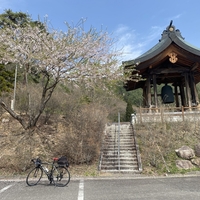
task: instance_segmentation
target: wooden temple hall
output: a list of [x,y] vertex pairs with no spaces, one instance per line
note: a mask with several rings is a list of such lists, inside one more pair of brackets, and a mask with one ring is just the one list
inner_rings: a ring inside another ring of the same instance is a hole
[[[125,73],[127,70],[131,71],[130,76],[130,80],[126,83],[125,87],[127,91],[134,90],[142,87],[143,93],[143,107],[150,108],[157,108],[164,104],[169,104],[173,103],[174,107],[186,107],[190,108],[199,106],[199,99],[196,86],[200,81],[200,49],[193,46],[186,42],[182,36],[180,31],[173,25],[171,21],[168,27],[163,32],[159,41],[155,46],[145,53],[133,60],[123,62]],[[159,88],[159,93],[158,90],[158,85],[160,85]]]

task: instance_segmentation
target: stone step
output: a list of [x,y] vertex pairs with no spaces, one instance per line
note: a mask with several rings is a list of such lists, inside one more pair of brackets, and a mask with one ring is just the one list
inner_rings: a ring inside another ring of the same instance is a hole
[[[102,155],[105,156],[118,156],[118,151],[116,150],[114,151],[104,151]],[[122,157],[130,155],[132,156],[136,155],[137,152],[132,150],[133,151],[125,152],[120,151],[119,155]]]
[[126,169],[121,170],[123,169],[117,170],[119,169],[115,169],[111,170],[113,169],[108,170],[110,169],[104,170],[102,168],[101,172],[110,173],[114,173],[129,174],[140,174],[142,173],[138,170]]
[[[107,126],[106,130],[106,134],[104,140],[101,151],[102,151],[101,164],[100,169],[102,170],[100,171],[119,172],[119,168],[120,166],[120,172],[131,172],[138,173],[139,171],[137,156],[137,152],[132,127],[131,129],[130,123],[126,123],[120,124],[120,133],[118,132],[119,128],[117,123],[115,124],[110,124],[110,126]],[[120,150],[120,154],[118,159],[118,150]],[[119,160],[120,161],[120,165],[118,164]]]
[[110,147],[108,146],[112,147],[125,146],[135,146],[135,143],[131,142],[122,143],[124,142],[122,142],[118,144],[118,143],[111,142],[109,143],[104,143],[102,147]]
[[115,133],[108,133],[104,136],[107,137],[118,137],[131,136],[133,137],[133,134],[131,133],[122,134],[120,133],[121,134]]
[[118,144],[121,144],[124,145],[122,144],[127,145],[125,144],[130,145],[128,144],[134,145],[135,141],[136,140],[130,139],[131,140],[127,139],[125,140],[120,140],[118,143],[118,140],[105,140],[103,145],[105,146],[108,145],[114,145],[118,146]]
[[122,170],[126,170],[124,169],[131,170],[129,169],[134,170],[138,170],[138,166],[125,165],[121,165],[117,166],[119,165],[112,166],[102,165],[101,168],[103,170],[118,170],[120,168]]
[[[121,134],[120,133],[120,137],[124,137],[125,135],[125,137],[130,136],[128,137],[133,137],[133,135],[134,134],[130,133],[123,134],[125,133]],[[115,133],[112,134],[110,133],[105,136],[107,137],[119,137],[119,135]]]
[[105,146],[101,149],[103,150],[108,149],[116,149],[120,148],[121,149],[126,149],[124,150],[129,149],[136,149],[136,148],[133,144],[131,145],[123,145],[117,146],[119,145],[113,145]]
[[118,146],[118,144],[113,144],[115,143],[111,144],[104,144],[102,147],[102,149],[107,148],[111,148],[115,149],[113,148],[117,149],[119,147],[130,148],[134,147],[132,148],[136,148],[134,144],[133,143],[121,144]]
[[108,139],[104,139],[104,143],[113,142],[117,143],[120,142],[120,143],[125,142],[133,142],[131,143],[135,142],[134,138],[119,138],[121,139],[115,138],[106,138]]
[[120,154],[131,153],[129,152],[134,153],[136,152],[136,148],[132,147],[120,147],[119,149],[117,148],[108,148],[102,149],[103,151],[101,152],[107,153],[109,152],[112,153],[110,152],[115,153],[117,154],[119,151]]
[[[102,158],[103,159],[116,158],[118,158],[118,154],[108,153],[109,154],[104,154]],[[133,154],[128,154],[124,155],[120,154],[120,159],[126,158],[124,159],[135,158],[136,157],[136,153],[135,155]]]
[[123,147],[134,147],[135,149],[135,144],[133,143],[120,143],[119,145],[117,144],[112,143],[112,144],[107,143],[103,145],[103,148],[118,148],[118,146]]
[[104,143],[107,144],[113,144],[118,145],[118,143],[123,144],[134,144],[134,139],[123,139],[119,141],[117,140],[112,139],[114,140],[105,140]]
[[[120,165],[125,166],[123,165],[134,166],[138,166],[137,161],[133,162],[134,161],[129,162],[131,161],[127,162],[129,161],[121,161],[120,159]],[[118,161],[112,162],[106,161],[102,161],[102,165],[105,166],[103,165],[110,166],[114,166],[118,165]]]
[[120,141],[133,140],[134,142],[134,138],[132,137],[124,137],[122,138],[121,136],[120,140],[117,136],[116,138],[112,137],[108,137],[104,139],[104,142],[109,141],[113,141],[118,142],[118,139]]
[[131,134],[120,134],[120,136],[116,134],[112,134],[106,135],[106,138],[121,137],[133,137],[133,134],[129,133]]
[[129,168],[130,169],[131,168],[138,169],[138,167],[137,163],[133,164],[120,163],[120,166],[118,163],[114,164],[106,163],[102,163],[101,167],[105,169],[106,168],[118,168],[119,165],[121,169],[122,168]]
[[114,149],[105,149],[103,152],[107,154],[108,153],[113,153],[118,154],[118,152],[121,154],[122,155],[126,154],[127,153],[135,153],[136,151],[136,149],[134,148],[128,148],[130,149],[125,148],[121,148],[120,147],[119,152],[118,149],[118,148]]
[[[120,157],[121,162],[122,161],[126,160],[127,161],[137,161],[136,157],[134,155],[133,157],[129,157],[125,158],[124,157]],[[110,157],[106,158],[106,160],[113,161],[118,161],[118,157]],[[103,158],[102,160],[104,160]]]

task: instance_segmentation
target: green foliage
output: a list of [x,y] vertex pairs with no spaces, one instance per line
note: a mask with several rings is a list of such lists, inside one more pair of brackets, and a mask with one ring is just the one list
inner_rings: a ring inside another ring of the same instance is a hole
[[[45,28],[44,24],[38,21],[33,21],[28,14],[21,12],[13,12],[13,11],[9,9],[10,10],[5,10],[5,12],[1,14],[0,15],[0,29],[2,29],[6,27],[10,27],[15,28],[16,25],[19,25],[23,27],[26,27],[27,25],[28,24],[32,26],[37,26],[45,30]],[[15,74],[14,67],[11,65],[13,64],[5,65],[1,64],[0,67],[0,94],[3,92],[10,92],[14,85],[14,72]],[[31,68],[31,72],[28,78],[29,79],[34,82],[37,83],[39,82],[40,76],[39,74],[35,73],[35,69],[33,68]],[[18,67],[18,76],[19,80],[18,81],[23,77],[23,82],[24,80],[24,76],[21,70]]]
[[14,73],[15,74],[14,70],[8,68],[8,66],[6,69],[5,65],[1,64],[0,65],[0,95],[3,92],[9,92],[13,89],[14,85],[14,75],[15,77]]
[[113,88],[114,91],[116,95],[117,95],[121,98],[126,102],[131,102],[133,106],[138,106],[138,107],[142,105],[143,101],[142,93],[142,89],[133,90],[131,91],[127,91],[125,90],[123,82],[117,82]]
[[135,113],[134,112],[132,105],[130,102],[130,101],[127,102],[126,111],[126,120],[127,122],[131,121],[131,114]]
[[26,27],[28,23],[29,24],[32,26],[37,26],[42,28],[40,29],[45,29],[45,28],[44,24],[38,21],[33,21],[28,14],[21,12],[13,12],[12,10],[8,9],[9,10],[4,10],[6,11],[2,14],[0,14],[0,28],[4,28],[8,26],[11,27],[15,27],[15,25],[19,25],[23,27]]

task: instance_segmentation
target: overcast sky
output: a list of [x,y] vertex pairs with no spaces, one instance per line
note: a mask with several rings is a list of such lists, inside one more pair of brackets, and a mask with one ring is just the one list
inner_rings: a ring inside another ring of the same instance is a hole
[[200,48],[200,0],[166,0],[168,1],[160,0],[56,0],[0,0],[0,12],[3,13],[6,9],[10,9],[15,12],[24,12],[30,15],[33,20],[38,20],[39,17],[42,22],[46,17],[53,27],[58,30],[65,30],[65,22],[76,24],[82,19],[86,19],[85,25],[85,29],[89,29],[91,26],[99,30],[103,29],[109,33],[114,39],[118,41],[118,47],[124,49],[124,55],[122,59],[124,61],[133,59],[145,52],[155,45],[159,40],[163,31],[169,25],[171,20],[173,20],[173,25],[181,31],[182,35],[188,43]]

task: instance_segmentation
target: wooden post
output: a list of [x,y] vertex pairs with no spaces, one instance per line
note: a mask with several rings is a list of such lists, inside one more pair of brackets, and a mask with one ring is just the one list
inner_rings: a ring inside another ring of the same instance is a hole
[[184,122],[184,107],[182,105],[181,109],[182,107],[182,118]]
[[158,103],[157,90],[157,85],[156,78],[156,74],[153,74],[153,81],[154,95],[154,100],[156,111],[157,113]]
[[191,87],[194,89],[192,90],[193,92],[194,99],[193,97],[194,101],[195,105],[196,103],[196,107],[199,103],[199,99],[198,94],[196,87],[195,81],[194,80],[194,76],[192,72],[191,75]]
[[146,86],[144,86],[143,91],[143,107],[146,107],[147,105],[147,94],[146,96],[147,92],[146,88],[147,90]]
[[[150,109],[151,107],[151,90],[150,79],[150,75],[147,79],[147,104]],[[150,110],[151,112],[151,109]]]
[[139,110],[140,112],[140,123],[142,123],[142,117],[141,108],[141,106]]
[[181,102],[182,106],[186,107],[184,106],[186,106],[186,101],[185,94],[184,87],[181,83],[179,86],[181,97]]
[[164,115],[163,106],[160,110],[161,120],[162,124],[164,121]]
[[192,72],[190,70],[189,77],[188,75],[189,79],[188,82],[189,80],[189,85],[191,93],[191,95],[192,107],[195,103],[196,106],[196,103],[195,91],[194,86],[194,80]]
[[185,82],[186,90],[187,102],[189,109],[190,111],[191,109],[191,104],[192,106],[191,99],[191,93],[189,85],[188,73],[183,74],[185,75]]
[[180,106],[178,96],[178,88],[176,83],[175,88],[175,95],[176,103],[176,107],[179,107]]

